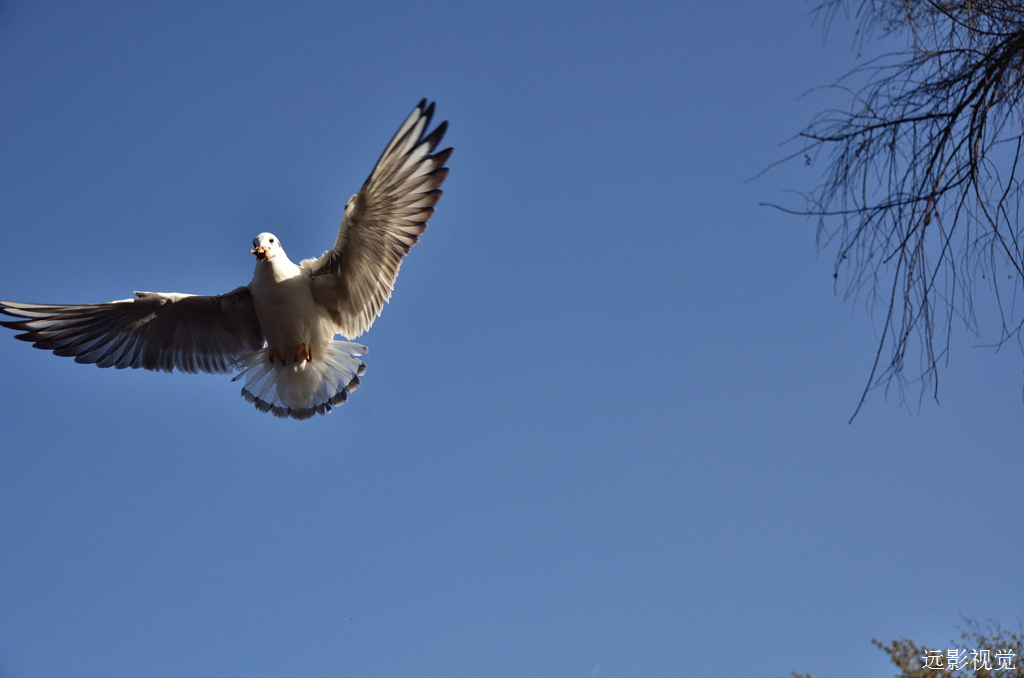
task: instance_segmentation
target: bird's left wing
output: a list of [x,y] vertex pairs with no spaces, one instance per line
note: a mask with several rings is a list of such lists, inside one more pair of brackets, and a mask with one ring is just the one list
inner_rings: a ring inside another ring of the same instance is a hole
[[221,373],[230,371],[232,363],[263,346],[264,339],[248,287],[239,287],[231,292],[213,296],[136,292],[136,298],[106,303],[83,305],[47,305],[0,301],[0,313],[20,319],[0,321],[0,325],[24,332],[15,337],[60,356],[73,356],[79,363],[94,363],[101,367],[140,368],[148,370]]
[[390,296],[402,259],[423,232],[441,194],[440,186],[449,172],[445,165],[452,148],[434,152],[445,132],[448,123],[443,122],[427,133],[435,106],[423,100],[406,119],[382,154],[377,164],[359,192],[349,200],[333,247],[317,259],[304,260],[301,265],[310,275],[314,298],[329,314],[342,334],[352,339],[369,329]]

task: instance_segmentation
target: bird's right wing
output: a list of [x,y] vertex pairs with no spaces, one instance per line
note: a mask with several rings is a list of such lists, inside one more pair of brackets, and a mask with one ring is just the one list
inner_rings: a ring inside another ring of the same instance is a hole
[[73,356],[79,363],[94,363],[101,367],[140,368],[148,370],[221,373],[230,371],[232,363],[263,346],[264,338],[248,287],[240,287],[226,294],[209,296],[136,292],[136,298],[106,303],[82,305],[47,305],[0,301],[0,312],[20,320],[0,321],[0,325],[24,332],[15,337],[61,356]]

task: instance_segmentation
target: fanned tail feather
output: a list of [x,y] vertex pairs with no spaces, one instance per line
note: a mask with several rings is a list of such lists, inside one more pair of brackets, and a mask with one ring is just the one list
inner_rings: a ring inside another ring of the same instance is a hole
[[247,355],[236,362],[235,366],[241,370],[232,380],[246,379],[241,395],[259,410],[284,418],[307,419],[316,414],[325,414],[346,401],[349,394],[361,384],[359,378],[365,371],[366,365],[356,357],[367,354],[367,347],[353,342],[331,340],[312,352],[314,358],[310,361],[301,360],[284,365],[270,359],[270,348],[262,348]]

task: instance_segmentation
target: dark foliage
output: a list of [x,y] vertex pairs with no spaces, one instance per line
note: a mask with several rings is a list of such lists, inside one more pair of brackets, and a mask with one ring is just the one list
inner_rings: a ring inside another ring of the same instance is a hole
[[[965,618],[963,627],[959,628],[960,640],[951,642],[947,648],[933,648],[917,645],[913,640],[904,638],[885,643],[873,639],[873,644],[886,652],[898,671],[894,678],[1024,678],[1024,634],[1010,632],[1002,628],[998,622],[990,620],[984,623]],[[953,669],[945,658],[952,649],[962,658]],[[801,674],[794,671],[793,678],[815,678],[810,674]]]

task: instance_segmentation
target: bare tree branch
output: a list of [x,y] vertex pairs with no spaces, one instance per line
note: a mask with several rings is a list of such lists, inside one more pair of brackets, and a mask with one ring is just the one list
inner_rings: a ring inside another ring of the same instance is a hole
[[875,359],[854,417],[874,387],[897,388],[902,399],[905,386],[915,383],[938,399],[938,368],[948,355],[954,320],[976,335],[980,332],[974,311],[975,293],[987,286],[998,304],[1002,327],[996,346],[1020,336],[1023,319],[1016,303],[1024,277],[1024,239],[1019,218],[1024,190],[1018,171],[1024,133],[1024,5],[1006,0],[827,0],[816,9],[828,24],[839,11],[858,19],[861,41],[874,34],[906,39],[906,49],[870,60],[834,85],[850,95],[845,108],[822,111],[800,135],[807,143],[795,155],[828,158],[823,183],[808,195],[804,214],[817,216],[819,244],[838,246],[834,276],[847,298],[863,296],[870,309],[884,308],[884,322]]

